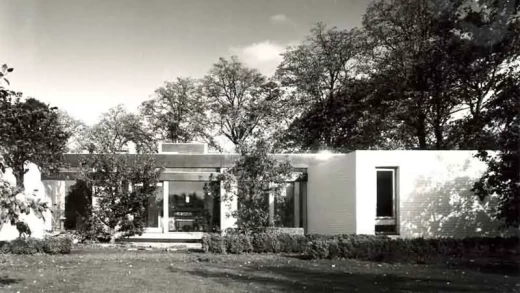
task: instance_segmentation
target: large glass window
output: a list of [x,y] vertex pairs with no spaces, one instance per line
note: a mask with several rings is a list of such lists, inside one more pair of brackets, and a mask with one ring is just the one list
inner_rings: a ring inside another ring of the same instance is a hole
[[168,207],[168,212],[169,216],[168,223],[168,231],[173,232],[180,231],[184,232],[207,231],[212,231],[218,228],[220,221],[220,203],[219,190],[218,183],[214,182],[190,181],[169,181]]
[[294,187],[294,183],[286,183],[284,188],[281,192],[280,196],[276,197],[275,202],[275,222],[276,226],[281,227],[294,227],[295,208]]
[[298,182],[292,182],[288,183],[285,183],[285,187],[282,191],[280,195],[276,197],[274,202],[275,206],[274,210],[275,212],[274,219],[275,217],[275,225],[279,227],[303,227],[304,210],[303,207],[303,199],[302,195],[301,188],[296,188],[296,184],[301,184]]

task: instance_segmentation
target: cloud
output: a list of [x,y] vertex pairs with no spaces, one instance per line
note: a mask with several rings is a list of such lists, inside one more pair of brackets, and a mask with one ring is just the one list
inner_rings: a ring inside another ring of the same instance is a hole
[[238,57],[244,64],[257,69],[262,73],[269,76],[273,74],[282,60],[281,54],[285,51],[286,47],[287,46],[267,40],[266,41],[255,43],[241,47],[234,47],[230,48],[230,52]]
[[277,15],[273,15],[270,17],[270,21],[273,23],[284,23],[288,21],[290,19],[284,14],[275,14]]

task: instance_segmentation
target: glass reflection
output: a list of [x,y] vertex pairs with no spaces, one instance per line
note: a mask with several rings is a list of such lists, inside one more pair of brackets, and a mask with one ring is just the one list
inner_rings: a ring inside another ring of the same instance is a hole
[[217,230],[220,222],[220,203],[218,183],[214,182],[190,181],[169,181],[168,207],[169,218],[168,223],[168,231],[173,232],[200,232],[204,231],[209,232]]

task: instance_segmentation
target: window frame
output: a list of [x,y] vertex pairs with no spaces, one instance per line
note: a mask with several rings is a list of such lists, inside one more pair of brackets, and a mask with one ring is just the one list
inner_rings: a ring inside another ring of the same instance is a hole
[[[145,225],[143,232],[162,233],[163,233],[163,229],[164,223],[163,224],[164,218],[164,208],[165,204],[164,195],[164,182],[162,181],[158,181],[155,185],[161,187],[163,192],[163,206],[161,207],[163,215],[163,217],[161,217],[161,212],[159,212],[158,217],[158,227],[146,227]],[[133,187],[143,186],[143,183],[137,183],[133,184],[129,183],[129,192],[133,192]]]
[[[399,217],[399,197],[398,193],[399,189],[398,184],[398,167],[376,167],[376,207],[375,205],[376,213],[375,226],[383,226],[387,225],[391,226],[391,225],[395,226],[395,232],[378,232],[384,234],[399,234],[398,215]],[[392,172],[392,216],[377,216],[377,175],[379,171],[388,172]]]

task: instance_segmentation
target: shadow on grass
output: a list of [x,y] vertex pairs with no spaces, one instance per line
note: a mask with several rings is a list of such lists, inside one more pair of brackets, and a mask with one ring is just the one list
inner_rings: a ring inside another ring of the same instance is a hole
[[[468,257],[457,259],[450,259],[446,258],[424,263],[416,262],[405,262],[402,264],[427,264],[441,267],[445,267],[448,269],[454,269],[470,270],[482,273],[515,276],[520,276],[520,261],[515,260],[515,257],[507,259],[505,257],[495,258],[490,257],[486,258],[476,256],[474,257]],[[283,256],[287,258],[292,258],[302,260],[311,260],[312,257],[305,255],[294,255],[288,254]],[[376,263],[399,264],[399,262],[394,260],[386,260],[373,261]]]
[[1,287],[13,284],[18,283],[22,281],[21,279],[16,279],[10,278],[6,276],[0,276],[0,287]]
[[454,261],[448,264],[447,267],[452,268],[475,271],[488,274],[493,274],[513,276],[520,276],[520,262],[514,260],[494,259],[477,259],[473,261],[467,259]]
[[360,273],[338,272],[318,270],[309,268],[265,266],[261,268],[253,268],[249,267],[218,269],[209,267],[201,268],[194,268],[190,270],[169,268],[172,273],[187,274],[207,279],[211,279],[225,285],[229,285],[230,281],[243,283],[252,286],[275,289],[283,291],[298,292],[330,292],[334,291],[385,292],[482,292],[482,288],[475,288],[475,284],[463,281],[453,282],[444,278],[430,278],[416,277],[409,275],[385,274],[378,272],[364,274]]

